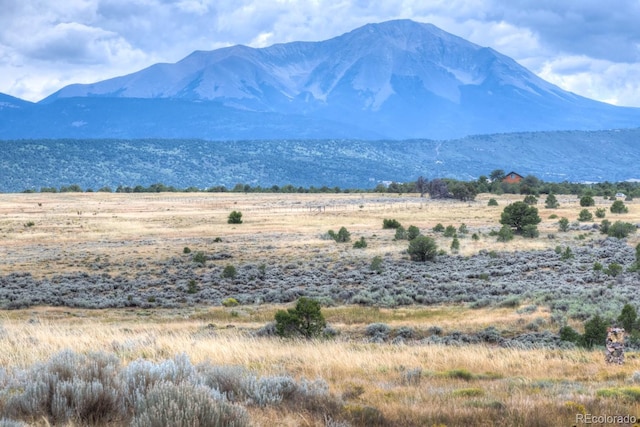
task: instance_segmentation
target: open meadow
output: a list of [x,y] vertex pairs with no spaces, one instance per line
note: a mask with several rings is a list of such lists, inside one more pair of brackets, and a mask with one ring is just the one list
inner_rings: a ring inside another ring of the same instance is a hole
[[[577,222],[581,208],[578,197],[558,195],[559,208],[547,209],[538,201],[540,237],[498,242],[495,235],[503,208],[524,196],[480,194],[475,201],[432,200],[412,194],[133,193],[0,194],[0,426],[38,425],[105,426],[206,425],[307,426],[465,426],[474,425],[541,426],[579,425],[589,416],[621,416],[627,419],[600,418],[596,425],[633,425],[631,417],[640,417],[640,347],[629,347],[625,365],[605,364],[603,347],[586,349],[559,338],[558,331],[567,324],[582,333],[584,321],[596,314],[615,320],[625,303],[640,308],[640,275],[633,268],[640,232],[623,239],[609,238],[598,230],[601,219]],[[271,327],[277,309],[291,308],[302,295],[321,301],[327,338],[312,340],[278,338]],[[394,219],[435,239],[440,252],[433,263],[409,260],[407,239],[395,239],[395,229],[383,229],[383,219]],[[596,208],[606,208],[606,220],[640,224],[640,201],[627,201],[628,214],[609,213],[612,201],[595,196]],[[460,249],[452,249],[453,237],[432,230],[438,224],[455,227]],[[345,226],[352,241],[340,244],[327,235]],[[226,223],[231,211],[242,212],[242,224]],[[559,231],[557,219],[570,219],[569,231]],[[362,236],[368,244],[363,248],[352,247]],[[487,206],[492,197],[499,206]]]

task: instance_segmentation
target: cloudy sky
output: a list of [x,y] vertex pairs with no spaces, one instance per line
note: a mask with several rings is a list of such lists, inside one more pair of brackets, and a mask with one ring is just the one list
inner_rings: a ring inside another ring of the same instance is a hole
[[176,62],[195,50],[209,50],[236,44],[263,47],[276,43],[300,40],[317,41],[337,36],[367,23],[403,18],[432,23],[444,30],[483,46],[488,46],[511,57],[543,78],[569,91],[613,104],[640,107],[640,0],[407,0],[383,1],[349,0],[0,0],[0,92],[36,102],[67,84],[93,82],[137,71],[156,62]]

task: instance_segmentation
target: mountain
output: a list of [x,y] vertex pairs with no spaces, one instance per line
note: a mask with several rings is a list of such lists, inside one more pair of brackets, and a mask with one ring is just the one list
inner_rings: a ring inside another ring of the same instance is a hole
[[310,138],[406,139],[411,138],[449,139],[478,134],[554,130],[589,130],[640,127],[640,109],[617,107],[587,99],[565,91],[541,79],[511,59],[490,48],[479,46],[430,25],[406,20],[397,20],[364,26],[329,40],[317,42],[293,42],[257,49],[244,46],[234,46],[207,52],[197,51],[175,64],[157,64],[135,73],[91,84],[75,84],[62,89],[29,108],[11,114],[11,126],[7,125],[7,109],[0,110],[0,138],[58,137],[99,138],[198,138],[214,140],[231,139]]

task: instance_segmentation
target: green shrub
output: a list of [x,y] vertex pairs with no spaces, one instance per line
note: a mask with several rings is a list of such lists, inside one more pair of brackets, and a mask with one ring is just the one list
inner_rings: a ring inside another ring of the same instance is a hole
[[437,224],[437,225],[433,227],[433,231],[436,232],[443,232],[445,231],[445,227],[440,223]]
[[609,264],[606,270],[604,270],[605,274],[609,275],[610,276],[615,277],[622,273],[623,271],[623,266],[617,263],[612,263],[610,264]]
[[480,239],[479,235],[477,233],[473,233],[471,237],[473,239],[471,240],[478,241]]
[[190,279],[192,280],[189,280],[187,288],[187,293],[192,294],[193,294],[197,293],[199,289],[198,288],[197,283],[194,279]]
[[601,233],[606,234],[608,234],[611,224],[611,223],[609,220],[605,219],[601,221],[600,228],[599,228]]
[[191,253],[191,249],[188,247],[184,247],[183,249],[183,253],[186,254],[187,254]]
[[593,268],[593,272],[594,271],[598,272],[603,271],[603,265],[599,262],[594,262]]
[[563,232],[567,232],[569,228],[569,221],[567,218],[563,217],[558,221],[558,225],[559,231]]
[[412,240],[419,236],[420,235],[420,231],[419,228],[413,225],[410,225],[407,230],[407,238],[408,240]]
[[595,201],[592,196],[588,195],[587,195],[580,197],[580,206],[585,207],[595,206]]
[[603,208],[597,208],[595,212],[595,216],[600,219],[601,219],[605,218],[606,214],[606,210]]
[[353,248],[360,249],[366,248],[367,247],[367,243],[364,237],[361,237],[360,239],[353,244]]
[[539,232],[536,225],[531,224],[523,227],[523,231],[522,233],[523,237],[528,238],[535,238],[539,237]]
[[445,375],[446,377],[460,379],[467,381],[474,379],[474,375],[469,371],[465,369],[454,369],[446,372]]
[[571,327],[567,325],[560,328],[559,335],[561,340],[564,341],[572,342],[576,344],[580,343],[582,339],[582,335],[575,330]]
[[335,238],[335,241],[341,243],[348,242],[351,240],[350,237],[350,233],[344,226],[339,229],[339,230]]
[[242,213],[238,211],[233,211],[229,214],[227,222],[230,224],[242,224],[243,222],[242,217]]
[[234,279],[236,277],[237,273],[236,269],[233,265],[229,264],[223,269],[222,276],[224,278]]
[[374,271],[377,273],[381,273],[382,271],[382,265],[383,259],[379,256],[375,256],[372,260],[370,266],[370,270]]
[[498,206],[498,203],[495,198],[490,198],[488,202],[488,206]]
[[275,315],[276,327],[276,332],[279,336],[288,337],[301,336],[308,339],[321,336],[326,324],[324,317],[321,312],[320,305],[318,301],[305,297],[301,297],[297,302],[294,309],[282,310],[278,310]]
[[462,235],[468,234],[469,231],[465,223],[462,223],[458,228],[458,233]]
[[593,216],[591,212],[587,209],[582,209],[579,214],[578,219],[578,221],[591,221],[593,220]]
[[497,236],[497,241],[502,242],[507,242],[513,239],[514,235],[513,231],[510,226],[504,224],[498,232]]
[[445,228],[444,233],[444,237],[452,237],[456,235],[456,229],[453,225],[449,225]]
[[395,240],[406,240],[407,238],[407,233],[403,226],[399,226],[401,227],[396,228],[396,231],[394,237]]
[[410,241],[408,250],[407,250],[412,260],[417,261],[434,261],[437,253],[437,246],[435,240],[429,237],[421,235]]
[[524,198],[523,202],[529,205],[536,205],[538,202],[538,198],[533,195],[529,194]]
[[199,264],[204,265],[206,262],[206,255],[203,253],[205,252],[197,251],[192,257],[192,261]]
[[574,255],[570,247],[568,246],[567,246],[561,256],[561,260],[568,260],[574,258]]
[[400,227],[401,225],[401,223],[394,219],[383,219],[383,229],[396,229]]
[[607,231],[607,235],[612,237],[621,238],[625,238],[636,231],[637,227],[633,224],[619,221],[616,222],[609,226]]
[[628,209],[621,200],[617,200],[610,206],[610,211],[617,214],[628,213]]

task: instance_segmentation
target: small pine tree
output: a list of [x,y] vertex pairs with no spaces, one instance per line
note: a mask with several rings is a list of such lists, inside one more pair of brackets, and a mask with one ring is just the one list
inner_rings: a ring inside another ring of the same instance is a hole
[[437,246],[435,240],[429,237],[421,235],[410,241],[408,250],[407,250],[412,260],[419,261],[434,261],[437,254]]
[[498,206],[498,203],[495,198],[490,198],[488,202],[488,206]]
[[621,313],[617,319],[620,323],[627,333],[631,333],[635,325],[637,317],[637,312],[635,308],[631,305],[627,303],[624,306]]
[[596,315],[584,323],[584,333],[582,339],[582,345],[587,348],[591,348],[595,345],[605,345],[606,338],[607,334],[607,322],[598,315]]
[[460,243],[457,237],[454,237],[451,243],[451,244],[450,248],[453,253],[457,253],[459,251],[460,247]]
[[232,279],[236,277],[237,273],[236,269],[233,265],[229,264],[224,269],[222,273],[222,277],[224,278],[228,278]]
[[628,213],[628,209],[624,204],[624,202],[620,200],[616,200],[610,207],[610,211],[617,214]]
[[545,208],[552,209],[558,208],[559,207],[559,203],[557,200],[556,196],[552,193],[550,193],[547,197],[545,201]]
[[445,227],[440,223],[437,224],[437,225],[433,227],[433,231],[436,232],[443,232],[445,231]]
[[319,337],[326,325],[325,319],[321,312],[320,305],[318,301],[305,297],[301,297],[297,302],[294,309],[282,310],[278,310],[275,315],[276,327],[276,332],[279,336],[288,337],[301,336],[308,339]]
[[348,242],[352,239],[350,237],[350,233],[344,226],[339,229],[338,233],[334,235],[334,240],[337,242],[341,243]]
[[558,221],[558,223],[559,231],[563,232],[567,232],[569,228],[569,221],[567,218],[563,217]]

